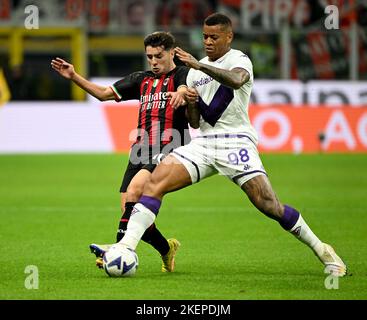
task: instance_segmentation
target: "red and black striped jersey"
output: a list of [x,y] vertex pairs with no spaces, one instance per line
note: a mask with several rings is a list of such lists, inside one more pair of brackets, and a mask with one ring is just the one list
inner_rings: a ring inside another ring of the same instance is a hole
[[115,101],[138,99],[140,101],[140,105],[138,123],[138,136],[135,144],[140,144],[152,146],[157,145],[163,146],[172,141],[173,137],[172,129],[176,129],[181,135],[181,142],[178,146],[188,142],[188,122],[185,116],[185,107],[182,106],[175,110],[171,107],[170,100],[166,96],[166,92],[174,92],[182,85],[186,85],[186,78],[189,68],[185,66],[178,66],[168,73],[157,77],[152,71],[140,71],[131,74],[114,83],[111,87],[115,95]]

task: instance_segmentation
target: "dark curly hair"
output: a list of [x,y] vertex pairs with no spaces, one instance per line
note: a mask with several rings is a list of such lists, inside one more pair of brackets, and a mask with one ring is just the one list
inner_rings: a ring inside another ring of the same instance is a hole
[[161,46],[165,49],[163,50],[168,50],[173,49],[176,45],[175,37],[170,33],[168,32],[161,31],[157,31],[145,37],[144,42],[145,48],[148,46],[157,47],[161,47]]
[[214,13],[210,15],[204,20],[204,24],[208,26],[221,25],[231,29],[232,27],[232,23],[230,19],[230,18],[223,14],[219,13]]

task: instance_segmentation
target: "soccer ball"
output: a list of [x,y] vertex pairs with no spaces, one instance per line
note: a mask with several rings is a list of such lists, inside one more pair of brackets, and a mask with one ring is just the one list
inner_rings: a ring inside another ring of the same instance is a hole
[[124,277],[131,276],[135,274],[138,267],[138,257],[135,251],[125,246],[119,244],[115,244],[104,254],[103,259],[103,267],[105,271],[109,276],[114,277]]

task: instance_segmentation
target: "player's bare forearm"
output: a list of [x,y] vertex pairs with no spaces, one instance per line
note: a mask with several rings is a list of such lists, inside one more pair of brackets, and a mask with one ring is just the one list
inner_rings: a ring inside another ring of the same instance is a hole
[[199,98],[199,95],[196,89],[192,88],[187,88],[185,96],[187,102],[186,115],[187,118],[191,127],[195,129],[199,128],[200,120],[200,111],[197,102]]
[[77,85],[88,93],[90,94],[101,101],[111,100],[114,99],[114,95],[112,90],[111,88],[98,85],[86,79],[77,73],[73,73],[75,74],[70,79]]
[[93,96],[102,101],[106,100],[110,100],[114,98],[113,92],[111,88],[107,87],[100,86],[89,81],[80,75],[74,70],[74,66],[61,58],[57,57],[51,61],[51,65],[53,69],[59,73],[64,78],[72,81],[81,88]]
[[227,70],[214,67],[203,63],[199,63],[197,69],[205,73],[222,84],[229,87],[234,89],[238,89],[250,79],[250,75],[245,69],[239,68],[235,68],[231,70]]
[[199,128],[200,124],[200,112],[196,102],[192,103],[188,103],[186,110],[186,116],[191,127],[195,129]]

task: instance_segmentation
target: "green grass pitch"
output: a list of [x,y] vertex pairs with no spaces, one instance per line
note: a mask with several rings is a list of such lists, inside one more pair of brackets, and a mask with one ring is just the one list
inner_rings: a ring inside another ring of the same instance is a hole
[[[176,273],[162,275],[160,257],[156,251],[141,241],[137,249],[141,264],[134,278],[111,278],[94,266],[94,257],[89,251],[88,245],[93,242],[108,243],[113,240],[120,215],[118,190],[127,160],[126,155],[84,154],[80,155],[0,155],[0,299],[7,299],[163,299],[226,299],[230,300],[269,299],[367,299],[367,155],[264,155],[263,160],[273,186],[282,202],[290,204],[300,210],[315,233],[324,241],[330,243],[348,264],[350,275],[337,281],[338,289],[326,289],[323,266],[308,248],[282,229],[278,224],[257,212],[239,188],[222,176],[211,177],[198,184],[166,196],[156,221],[161,231],[168,237],[176,237],[182,245],[176,259]],[[26,289],[25,283],[29,274],[24,271],[29,264],[38,267],[38,289]]]

